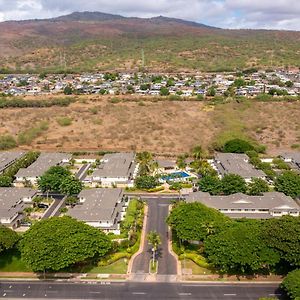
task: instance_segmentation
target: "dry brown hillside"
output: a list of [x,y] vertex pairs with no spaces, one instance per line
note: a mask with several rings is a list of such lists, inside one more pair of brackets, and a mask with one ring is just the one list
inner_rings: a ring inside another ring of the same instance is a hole
[[108,97],[82,97],[81,100],[67,107],[8,109],[1,109],[0,135],[8,133],[16,137],[35,127],[42,121],[46,121],[48,129],[43,131],[40,136],[28,145],[20,146],[23,149],[60,150],[70,151],[85,150],[115,150],[125,151],[134,150],[138,151],[145,150],[157,153],[170,154],[176,154],[187,152],[194,146],[200,144],[208,149],[213,142],[236,136],[245,136],[253,138],[268,147],[268,152],[276,154],[283,151],[290,150],[291,145],[300,143],[300,103],[255,103],[251,102],[241,103],[229,103],[212,106],[199,102],[182,102],[166,101],[153,102],[149,100],[139,101],[112,103]]

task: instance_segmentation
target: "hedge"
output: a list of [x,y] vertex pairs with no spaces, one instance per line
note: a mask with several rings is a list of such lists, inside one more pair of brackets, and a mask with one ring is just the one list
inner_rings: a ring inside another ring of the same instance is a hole
[[198,254],[194,253],[183,253],[185,254],[181,254],[179,257],[180,260],[186,259],[190,259],[191,260],[199,266],[203,268],[210,268],[210,267],[209,263],[207,263],[204,257]]

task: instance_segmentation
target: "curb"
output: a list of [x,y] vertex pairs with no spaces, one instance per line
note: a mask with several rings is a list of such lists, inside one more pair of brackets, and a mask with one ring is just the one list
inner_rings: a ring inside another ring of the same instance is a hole
[[[175,258],[177,265],[177,276],[182,276],[182,268],[181,263],[178,258],[178,255],[173,251],[172,246],[172,232],[170,226],[168,226],[169,237],[168,246],[168,250],[171,255]],[[169,207],[169,213],[171,212],[172,206],[171,204]]]

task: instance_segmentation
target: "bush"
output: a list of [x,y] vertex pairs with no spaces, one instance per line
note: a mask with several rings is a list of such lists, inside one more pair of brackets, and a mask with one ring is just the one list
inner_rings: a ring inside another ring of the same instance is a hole
[[199,266],[203,268],[210,268],[210,264],[206,262],[205,258],[202,256],[198,254],[194,253],[186,253],[179,255],[179,257],[180,260],[186,259],[190,259],[191,260]]
[[44,131],[48,130],[48,122],[44,121],[42,121],[34,127],[28,129],[22,132],[18,135],[18,143],[22,145],[26,144],[27,145],[31,144],[33,140],[40,136]]
[[67,117],[62,117],[57,119],[57,123],[61,126],[70,126],[72,123],[72,119]]
[[115,98],[112,98],[109,102],[113,104],[116,104],[121,102],[122,100],[118,98],[114,97]]
[[125,252],[118,252],[109,255],[105,257],[98,262],[98,266],[106,266],[110,265],[119,260],[125,258],[130,259],[131,255],[129,253]]
[[292,299],[300,299],[300,269],[296,270],[295,270],[289,273],[285,279],[283,281],[281,286],[287,293],[290,297]]
[[3,136],[0,136],[0,150],[6,150],[14,148],[17,146],[16,140],[11,136],[7,135]]
[[162,191],[164,190],[164,187],[162,186],[161,186],[154,188],[146,190],[150,193],[152,193]]
[[225,143],[222,150],[226,153],[245,153],[249,151],[253,151],[255,149],[254,146],[247,141],[240,139],[234,139]]

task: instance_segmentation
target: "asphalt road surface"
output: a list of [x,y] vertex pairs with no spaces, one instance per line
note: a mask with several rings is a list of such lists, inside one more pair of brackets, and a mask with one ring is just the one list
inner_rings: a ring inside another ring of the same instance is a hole
[[214,284],[204,283],[200,284],[190,283],[142,283],[120,282],[73,283],[55,282],[2,282],[0,284],[0,298],[7,299],[120,299],[124,300],[129,299],[153,299],[157,300],[162,299],[201,299],[205,300],[212,299],[218,300],[222,299],[247,300],[257,300],[261,297],[274,297],[278,299],[284,299],[276,284],[226,284],[218,283]]
[[[148,217],[146,231],[146,236],[149,232],[154,230],[158,232],[161,238],[162,243],[158,248],[157,254],[158,264],[158,275],[173,275],[177,274],[177,267],[175,258],[169,253],[168,248],[168,227],[166,223],[166,219],[169,211],[170,199],[166,198],[158,197],[148,198],[143,198],[143,200],[146,200],[148,204]],[[151,245],[149,245],[146,238],[143,248],[143,252],[135,258],[133,264],[132,273],[138,274],[149,273],[149,263],[152,257]]]

